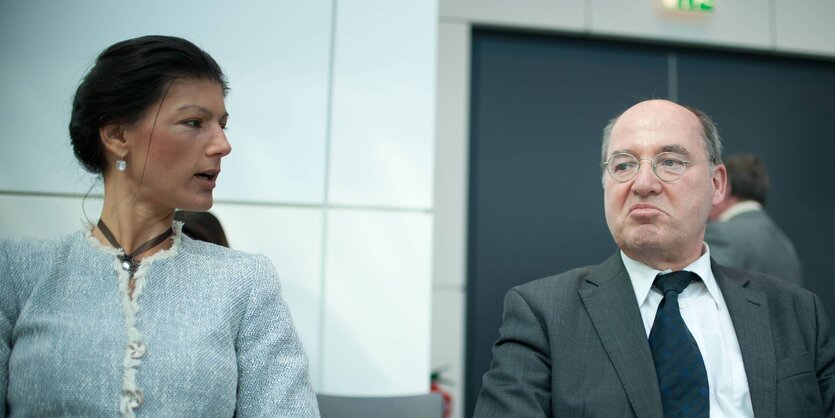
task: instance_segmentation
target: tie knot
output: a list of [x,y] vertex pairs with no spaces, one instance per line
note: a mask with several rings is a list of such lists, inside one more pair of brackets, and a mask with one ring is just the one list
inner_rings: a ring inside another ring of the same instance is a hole
[[659,274],[655,279],[653,283],[654,286],[661,290],[662,294],[665,294],[669,291],[674,291],[679,294],[693,281],[699,278],[697,274],[687,271],[677,271],[665,274]]

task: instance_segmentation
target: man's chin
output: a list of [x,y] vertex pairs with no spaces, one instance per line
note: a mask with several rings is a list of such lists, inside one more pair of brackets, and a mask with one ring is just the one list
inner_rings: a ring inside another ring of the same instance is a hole
[[662,251],[669,246],[665,245],[661,236],[655,231],[635,231],[635,233],[631,234],[623,242],[622,248],[630,250],[627,253],[641,253]]
[[651,223],[637,224],[631,225],[624,231],[628,241],[652,242],[661,239],[662,231],[657,225]]

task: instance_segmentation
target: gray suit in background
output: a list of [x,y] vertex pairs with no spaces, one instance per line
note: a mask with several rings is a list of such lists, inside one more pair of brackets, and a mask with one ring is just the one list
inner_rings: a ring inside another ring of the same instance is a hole
[[[479,418],[534,417],[620,417],[663,418],[662,403],[652,356],[631,282],[620,255],[616,254],[600,265],[580,268],[513,288],[506,295],[500,336],[493,349],[493,364],[485,376],[474,416]],[[755,416],[759,418],[820,417],[835,408],[835,346],[829,333],[829,322],[816,295],[785,281],[757,273],[721,267],[714,262],[712,268],[733,322],[741,350]]]
[[764,210],[758,209],[741,213],[723,222],[710,222],[707,227],[705,235],[705,240],[710,247],[712,257],[720,264],[732,267],[756,271],[786,279],[798,285],[802,285],[802,267],[795,249],[791,241],[769,216]]

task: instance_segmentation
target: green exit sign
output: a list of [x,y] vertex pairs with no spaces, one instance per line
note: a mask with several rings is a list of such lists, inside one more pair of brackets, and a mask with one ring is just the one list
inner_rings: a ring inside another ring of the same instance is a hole
[[662,0],[665,8],[684,11],[693,11],[708,12],[714,10],[714,0]]

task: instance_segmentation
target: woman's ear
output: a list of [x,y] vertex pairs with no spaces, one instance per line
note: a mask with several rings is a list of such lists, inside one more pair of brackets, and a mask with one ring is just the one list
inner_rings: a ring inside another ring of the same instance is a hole
[[122,156],[128,154],[128,144],[125,135],[125,130],[122,124],[113,123],[102,126],[99,130],[101,140],[105,148],[111,153],[117,156]]

